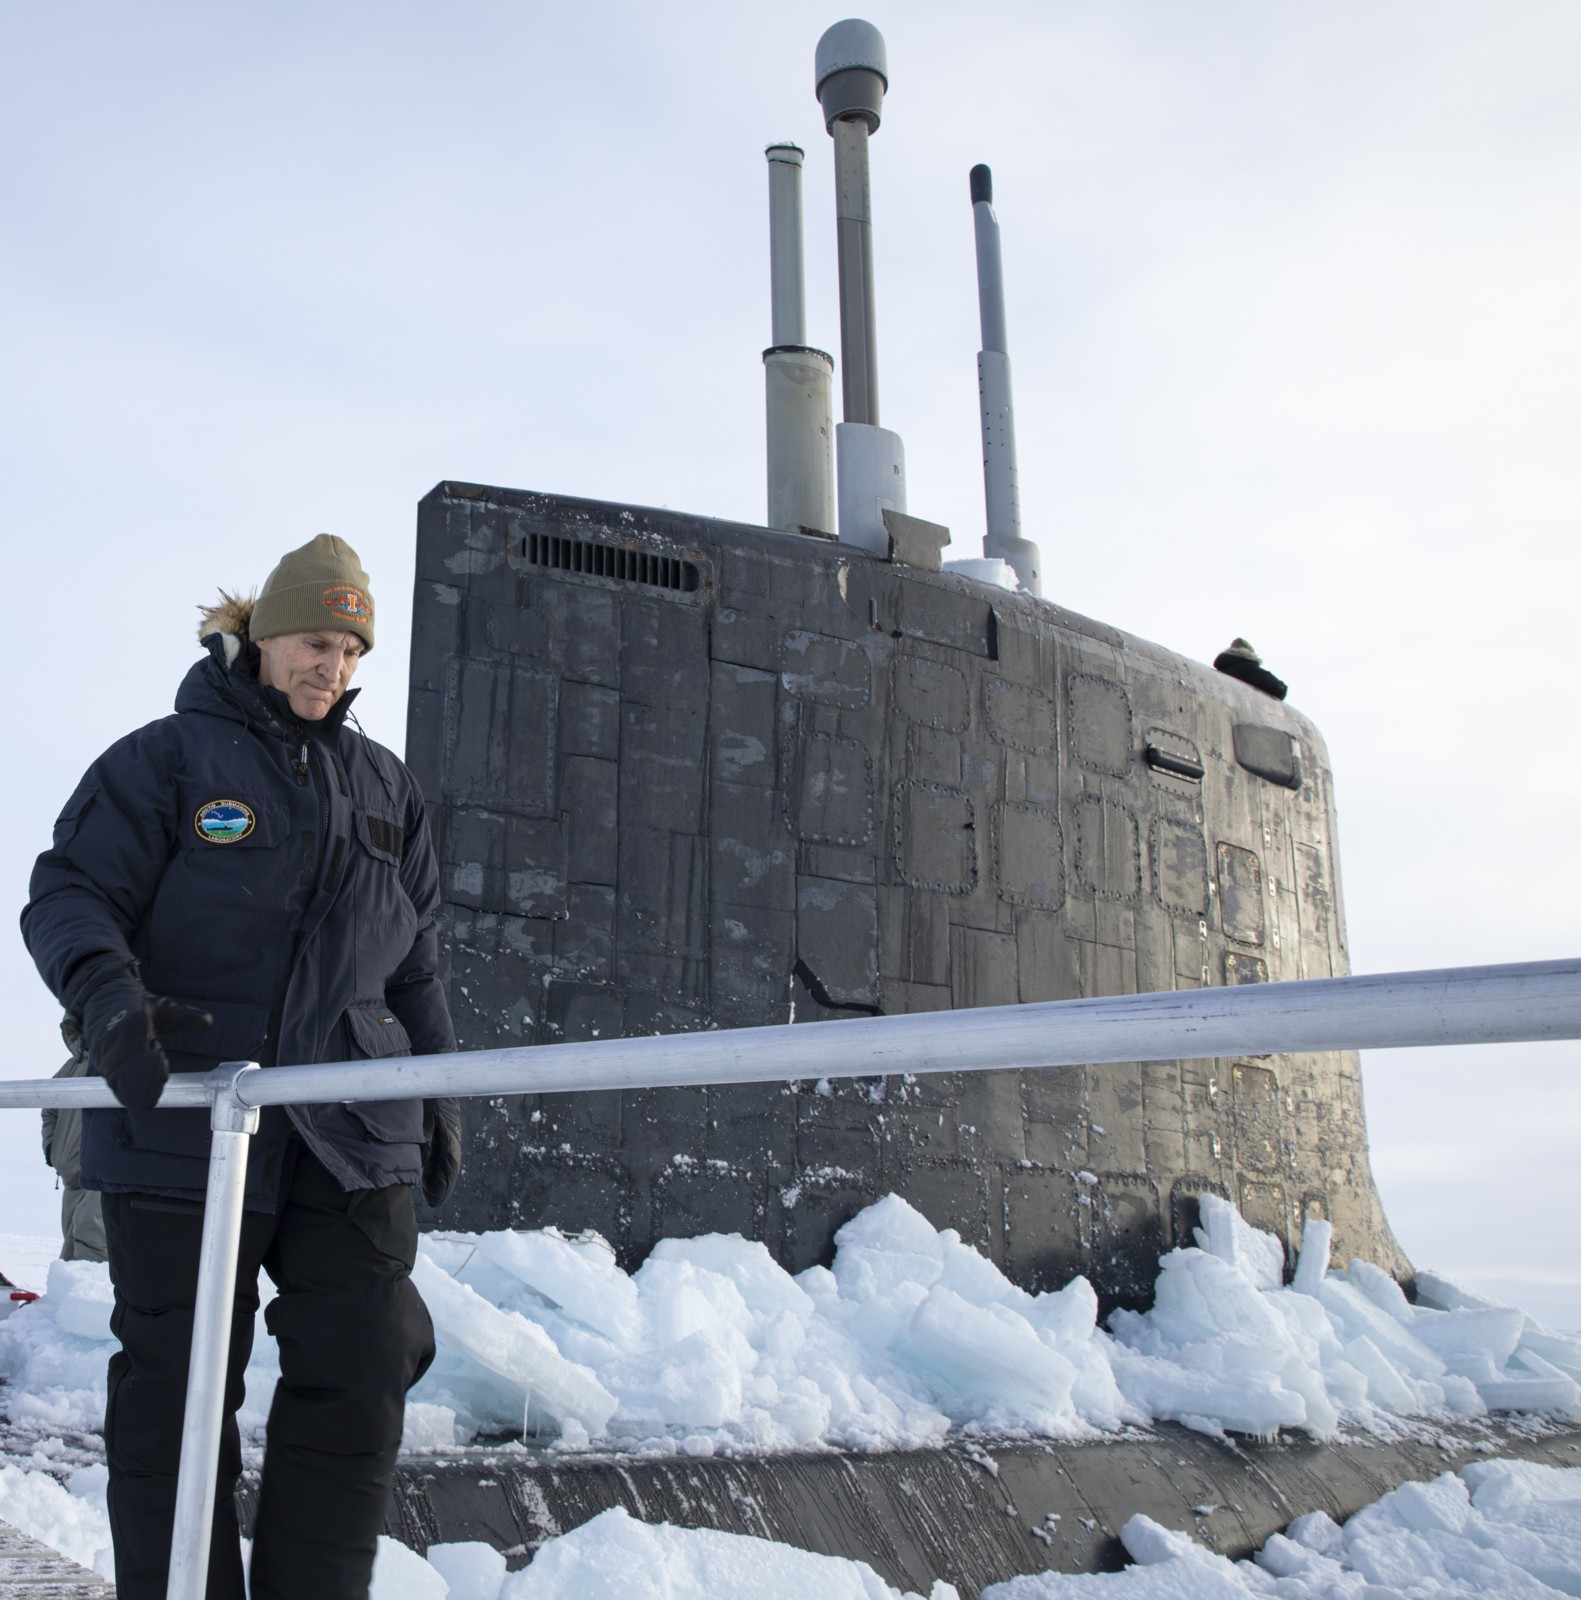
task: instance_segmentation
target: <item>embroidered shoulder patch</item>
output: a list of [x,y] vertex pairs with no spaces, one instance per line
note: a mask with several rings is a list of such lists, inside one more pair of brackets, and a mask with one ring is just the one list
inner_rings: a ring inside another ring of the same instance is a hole
[[323,590],[323,603],[331,613],[346,620],[365,623],[371,621],[372,613],[366,598],[360,590],[352,586],[334,585]]
[[245,837],[253,831],[256,821],[255,813],[244,803],[230,799],[218,799],[205,804],[195,813],[194,826],[199,836],[212,843],[229,844]]

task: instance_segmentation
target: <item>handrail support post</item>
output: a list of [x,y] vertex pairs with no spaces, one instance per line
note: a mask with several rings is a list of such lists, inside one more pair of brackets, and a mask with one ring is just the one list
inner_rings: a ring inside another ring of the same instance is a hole
[[259,1070],[258,1064],[231,1062],[218,1067],[203,1080],[212,1093],[212,1140],[200,1253],[166,1600],[204,1600],[207,1584],[220,1437],[224,1416],[232,1317],[250,1139],[259,1126],[260,1109],[243,1102],[237,1088],[246,1076]]

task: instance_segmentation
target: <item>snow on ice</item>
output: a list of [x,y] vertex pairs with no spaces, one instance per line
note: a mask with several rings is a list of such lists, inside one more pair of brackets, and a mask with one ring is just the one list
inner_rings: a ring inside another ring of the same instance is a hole
[[1407,1483],[1339,1525],[1322,1512],[1302,1516],[1268,1542],[1251,1561],[1232,1562],[1139,1514],[1126,1524],[1121,1538],[1134,1564],[1120,1573],[1098,1576],[1038,1575],[989,1586],[981,1600],[1242,1600],[1251,1596],[1291,1600],[1507,1600],[1552,1600],[1581,1592],[1581,1471],[1516,1461],[1479,1461],[1428,1483]]
[[[1204,1195],[1196,1243],[1162,1258],[1152,1308],[1097,1321],[1097,1298],[1085,1278],[1036,1296],[1019,1289],[982,1255],[892,1195],[843,1226],[832,1266],[789,1276],[760,1244],[724,1234],[665,1241],[629,1276],[596,1234],[570,1238],[556,1232],[425,1235],[416,1277],[439,1331],[440,1357],[411,1397],[406,1447],[427,1452],[535,1433],[558,1448],[704,1455],[818,1448],[891,1449],[939,1443],[947,1434],[1088,1436],[1169,1418],[1208,1433],[1335,1435],[1341,1429],[1387,1431],[1398,1416],[1473,1417],[1498,1409],[1581,1415],[1581,1342],[1424,1272],[1414,1306],[1386,1274],[1362,1261],[1331,1269],[1329,1225],[1312,1221],[1291,1283],[1278,1240],[1249,1226],[1226,1201]],[[0,1321],[0,1369],[11,1437],[28,1441],[0,1476],[0,1516],[89,1566],[105,1567],[101,1466],[72,1462],[60,1443],[101,1426],[111,1293],[103,1266],[53,1262],[44,1297]],[[380,1600],[464,1596],[596,1595],[606,1559],[631,1593],[632,1571],[672,1574],[662,1594],[728,1593],[723,1573],[758,1571],[752,1541],[623,1523],[613,1512],[547,1547],[524,1573],[506,1577],[483,1546],[442,1547],[427,1564],[391,1545],[381,1562]],[[1243,1571],[1138,1518],[1125,1530],[1128,1548],[1149,1570],[1147,1594],[1357,1594],[1371,1546],[1317,1547],[1293,1532]],[[1581,1487],[1538,1491],[1539,1469],[1510,1467],[1497,1492],[1537,1529],[1478,1549],[1504,1552],[1550,1537],[1543,1520],[1581,1516]],[[1381,1506],[1460,1505],[1460,1532],[1483,1512],[1481,1467]],[[260,1337],[248,1373],[243,1435],[259,1440],[277,1370],[272,1341]],[[890,1595],[871,1571],[836,1562],[818,1581],[832,1594]],[[1002,1586],[995,1600],[1139,1593],[1141,1589]],[[767,1547],[782,1568],[824,1559]],[[778,1594],[765,1575],[751,1580],[753,1594]],[[810,1568],[782,1584],[806,1589]]]

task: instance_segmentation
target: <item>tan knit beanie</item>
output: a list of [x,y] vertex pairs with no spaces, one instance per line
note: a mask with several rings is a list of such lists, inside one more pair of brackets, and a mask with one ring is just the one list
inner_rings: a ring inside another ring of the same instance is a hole
[[340,538],[322,533],[303,546],[285,555],[266,579],[253,607],[248,636],[255,642],[277,636],[331,629],[355,633],[370,652],[374,644],[374,605],[367,576],[355,552]]

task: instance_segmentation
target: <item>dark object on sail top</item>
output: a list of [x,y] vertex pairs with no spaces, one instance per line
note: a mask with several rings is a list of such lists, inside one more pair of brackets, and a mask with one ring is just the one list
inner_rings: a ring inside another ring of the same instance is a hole
[[1213,665],[1216,670],[1240,680],[1282,702],[1286,698],[1288,687],[1287,683],[1262,666],[1260,657],[1248,641],[1237,637],[1229,647],[1214,659]]

